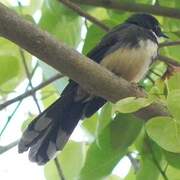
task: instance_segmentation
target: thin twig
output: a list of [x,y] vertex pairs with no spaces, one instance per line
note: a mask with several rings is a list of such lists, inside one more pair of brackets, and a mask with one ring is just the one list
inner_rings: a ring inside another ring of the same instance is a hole
[[96,18],[85,12],[76,4],[75,4],[72,2],[68,0],[58,0],[69,8],[73,10],[75,10],[73,11],[77,13],[81,16],[84,17],[98,26],[102,29],[107,32],[110,30],[110,27],[109,27],[100,21]]
[[[1,137],[8,125],[12,118],[15,114],[21,104],[23,100],[24,99],[21,99],[16,106],[11,114],[8,118],[5,124],[0,133],[0,137]],[[37,63],[33,69],[32,74],[31,72],[30,78],[32,79],[33,76],[38,66],[38,65]],[[29,85],[30,84],[28,84],[25,90],[25,92],[27,92]]]
[[64,77],[64,76],[60,74],[56,74],[58,75],[55,75],[48,80],[43,82],[37,86],[30,90],[12,99],[7,101],[2,104],[0,104],[0,110],[1,110],[10,105],[18,101],[20,101],[20,100],[25,98],[31,95],[35,92],[43,88],[53,82],[59,79],[60,78]]
[[180,62],[177,61],[173,59],[166,56],[160,55],[159,56],[158,54],[157,59],[166,63],[166,64],[170,64],[176,66],[180,66]]
[[135,173],[138,172],[139,168],[140,168],[139,161],[136,159],[132,157],[131,153],[127,153],[127,157],[128,157],[134,169]]
[[159,44],[159,48],[161,48],[169,46],[175,46],[180,45],[180,40],[176,40],[178,41],[173,41],[167,42],[169,41],[165,42]]
[[57,170],[59,176],[61,180],[65,180],[65,178],[62,170],[59,162],[57,158],[57,156],[54,160]]
[[[34,88],[31,80],[31,76],[29,71],[28,66],[26,62],[25,56],[24,52],[22,48],[19,48],[19,50],[22,60],[25,70],[29,83],[30,88],[33,89]],[[39,112],[40,114],[41,111],[40,106],[36,97],[36,93],[35,91],[32,95],[33,98]]]
[[98,7],[103,7],[108,9],[112,9],[121,11],[136,12],[144,12],[151,13],[157,15],[163,16],[164,17],[168,17],[180,19],[180,9],[176,8],[167,7],[163,6],[157,6],[141,3],[134,3],[125,1],[111,0],[71,0],[72,2],[80,4],[93,6]]
[[5,146],[0,146],[0,155],[6,152],[16,146],[17,146],[17,145],[19,141],[20,140],[17,140]]

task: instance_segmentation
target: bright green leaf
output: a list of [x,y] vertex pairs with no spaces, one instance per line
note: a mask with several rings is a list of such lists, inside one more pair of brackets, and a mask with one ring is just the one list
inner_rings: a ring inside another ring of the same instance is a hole
[[101,131],[103,129],[108,125],[112,118],[111,119],[112,111],[111,113],[112,109],[112,105],[110,103],[106,103],[108,104],[105,104],[101,110],[98,120],[97,131],[97,133],[98,135]]
[[136,180],[136,175],[133,168],[131,168],[129,172],[125,178],[124,180]]
[[87,152],[86,160],[83,168],[80,175],[80,179],[92,180],[100,179],[110,174],[113,169],[122,157],[126,154],[128,146],[132,145],[131,144],[137,136],[141,128],[142,124],[142,122],[138,119],[131,115],[123,114],[121,115],[117,115],[115,119],[108,125],[102,130],[98,137],[98,145],[95,140],[90,146]]
[[41,97],[44,107],[46,108],[52,104],[55,100],[59,98],[59,96],[57,92],[57,89],[51,84],[47,86],[42,89],[41,88],[41,92],[42,98]]
[[145,156],[142,156],[141,159],[141,168],[138,172],[136,178],[136,180],[158,180],[158,178],[160,174],[160,173],[157,167],[153,161],[152,160],[152,159]]
[[[25,71],[24,67],[22,63],[22,58],[20,55],[19,48],[13,43],[8,40],[4,39],[5,38],[0,38],[0,80],[1,90],[9,92],[14,90],[14,89],[25,77]],[[31,70],[31,55],[25,51],[24,52],[25,57],[29,70]],[[1,95],[7,95],[2,93]]]
[[89,131],[87,132],[89,133],[95,137],[96,136],[96,132],[98,119],[98,113],[95,113],[95,114],[88,118],[84,119],[82,125],[85,129],[85,130]]
[[24,129],[25,131],[26,129],[31,122],[33,121],[36,116],[33,114],[31,114],[28,118],[28,119],[23,122],[21,126],[21,130],[23,133]]
[[180,89],[180,83],[176,83],[179,82],[180,82],[180,73],[175,73],[174,75],[173,73],[173,77],[172,75],[168,81],[168,89],[169,91],[173,90]]
[[129,113],[137,111],[140,109],[149,105],[153,102],[152,101],[151,99],[144,98],[128,97],[129,98],[125,98],[117,102],[115,106],[114,105],[114,110],[122,113]]
[[[180,170],[170,165],[168,165],[167,168],[166,173],[166,177],[167,175],[168,180],[179,180],[180,174]],[[157,180],[164,180],[164,178],[162,177]]]
[[0,56],[0,85],[1,85],[6,82],[6,83],[11,79],[15,78],[19,74],[20,70],[20,64],[18,58],[17,58],[13,56],[3,55],[5,56]]
[[140,151],[140,168],[137,174],[136,180],[145,180],[143,179],[152,180],[159,180],[160,175],[160,171],[159,171],[158,167],[160,167],[163,169],[167,163],[163,161],[163,155],[161,147],[160,147],[147,136],[145,136],[143,146],[140,147],[142,148]]
[[139,119],[134,116],[135,115],[127,114],[121,114],[119,113],[115,118],[110,125],[111,130],[111,134],[112,144],[115,148],[119,148],[122,149],[126,148],[131,145],[140,132],[141,128],[143,124],[143,122]]
[[119,176],[113,175],[112,175],[107,178],[105,179],[108,180],[122,180]]
[[[83,54],[87,54],[90,50],[96,46],[101,39],[106,33],[106,32],[102,30],[102,29],[97,26],[93,24],[87,29],[87,34],[85,40],[83,48]],[[113,21],[109,20],[103,20],[105,21],[101,21],[104,23],[108,25],[110,26],[108,27],[112,27],[116,24]]]
[[166,159],[169,164],[170,165],[176,168],[180,169],[180,153],[175,153],[169,152],[164,150],[164,154]]
[[166,150],[171,152],[178,153],[180,152],[180,124],[169,117],[157,117],[153,118],[146,123],[146,129],[149,136],[160,146]]
[[[70,140],[61,153],[57,156],[57,158],[59,162],[63,173],[66,179],[70,180],[77,179],[78,176],[83,163],[84,154],[83,149],[83,145],[84,144],[71,141]],[[52,160],[46,165],[45,166],[45,175],[47,180],[60,180],[54,160]]]
[[173,90],[169,92],[167,98],[167,102],[168,108],[171,113],[176,119],[178,121],[180,121],[180,89],[176,90]]
[[87,152],[87,154],[84,166],[81,171],[80,176],[80,180],[98,180],[110,174],[113,169],[115,166],[119,161],[126,153],[126,150],[120,150],[113,147],[112,146],[110,136],[110,130],[107,128],[105,128],[100,136],[99,140],[100,146],[95,142],[91,144]]
[[40,27],[44,29],[53,34],[57,38],[62,41],[67,43],[69,45],[75,47],[78,45],[81,39],[81,35],[80,34],[81,30],[81,26],[82,20],[78,15],[74,13],[66,7],[65,7],[60,3],[56,0],[50,1],[52,0],[46,0],[43,5],[42,12],[42,16],[39,23]]

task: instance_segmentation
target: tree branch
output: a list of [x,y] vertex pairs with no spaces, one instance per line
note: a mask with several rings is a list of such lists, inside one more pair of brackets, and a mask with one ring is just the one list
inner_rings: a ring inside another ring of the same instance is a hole
[[91,22],[98,26],[103,30],[107,32],[108,31],[111,29],[106,25],[94,17],[89,14],[85,12],[77,5],[73,3],[68,0],[59,0],[59,2],[63,3],[65,5],[69,8],[73,10],[81,16],[85,18]]
[[19,141],[20,140],[17,140],[5,146],[0,146],[0,155],[11,149],[17,145]]
[[160,55],[158,55],[157,58],[158,59],[161,61],[165,62],[167,64],[172,64],[172,65],[180,67],[180,62],[177,61],[173,59],[166,56]]
[[[102,97],[112,102],[116,102],[121,99],[127,97],[131,96],[140,97],[147,96],[142,91],[136,88],[131,84],[122,78],[115,75],[111,72],[101,66],[88,58],[82,55],[75,50],[70,48],[62,43],[58,42],[54,39],[47,33],[39,29],[33,24],[24,20],[24,19],[17,15],[14,11],[10,10],[2,4],[0,2],[0,35],[12,41],[26,50],[37,57],[53,67],[62,73],[68,76],[75,81],[81,85],[81,87],[85,89],[92,94]],[[166,108],[159,104],[153,104],[135,113],[137,116],[146,120],[152,117],[160,115],[169,115]]]
[[170,46],[175,46],[180,45],[180,40],[176,40],[178,41],[172,41],[168,42],[170,41],[164,42],[159,44],[159,48]]
[[2,104],[0,104],[0,110],[1,110],[10,105],[27,97],[33,94],[37,91],[43,88],[56,80],[58,80],[58,79],[63,77],[63,75],[58,74],[54,76],[48,80],[43,82],[37,86],[32,89],[28,91],[27,91],[24,93],[14,98],[9,100]]
[[125,1],[113,0],[71,0],[72,2],[87,5],[98,6],[110,9],[121,10],[121,11],[138,12],[144,12],[151,13],[157,15],[174,18],[179,19],[180,19],[180,9],[170,8],[169,7],[157,6],[150,5],[137,3],[130,3]]

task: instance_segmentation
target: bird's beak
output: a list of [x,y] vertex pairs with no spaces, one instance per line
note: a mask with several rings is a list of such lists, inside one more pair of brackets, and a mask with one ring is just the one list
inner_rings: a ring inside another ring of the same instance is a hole
[[160,37],[169,38],[167,35],[162,32],[159,34]]

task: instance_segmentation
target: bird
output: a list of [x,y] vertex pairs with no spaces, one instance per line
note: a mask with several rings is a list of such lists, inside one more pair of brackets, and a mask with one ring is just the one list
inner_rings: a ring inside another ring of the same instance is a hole
[[[158,51],[158,45],[160,37],[168,38],[168,36],[162,32],[160,24],[156,18],[150,14],[146,13],[134,13],[122,23],[116,26],[109,31],[89,53],[87,53],[87,57],[106,68],[110,71],[119,76],[132,83],[137,83],[144,78],[157,55]],[[90,117],[100,109],[107,101],[106,99],[92,95],[87,92],[76,82],[70,79],[68,84],[63,91],[59,99],[58,99],[43,112],[34,119],[23,133],[18,145],[19,154],[29,150],[29,160],[42,166],[55,157],[57,151],[62,150],[69,139],[69,138],[79,121],[86,117]]]

